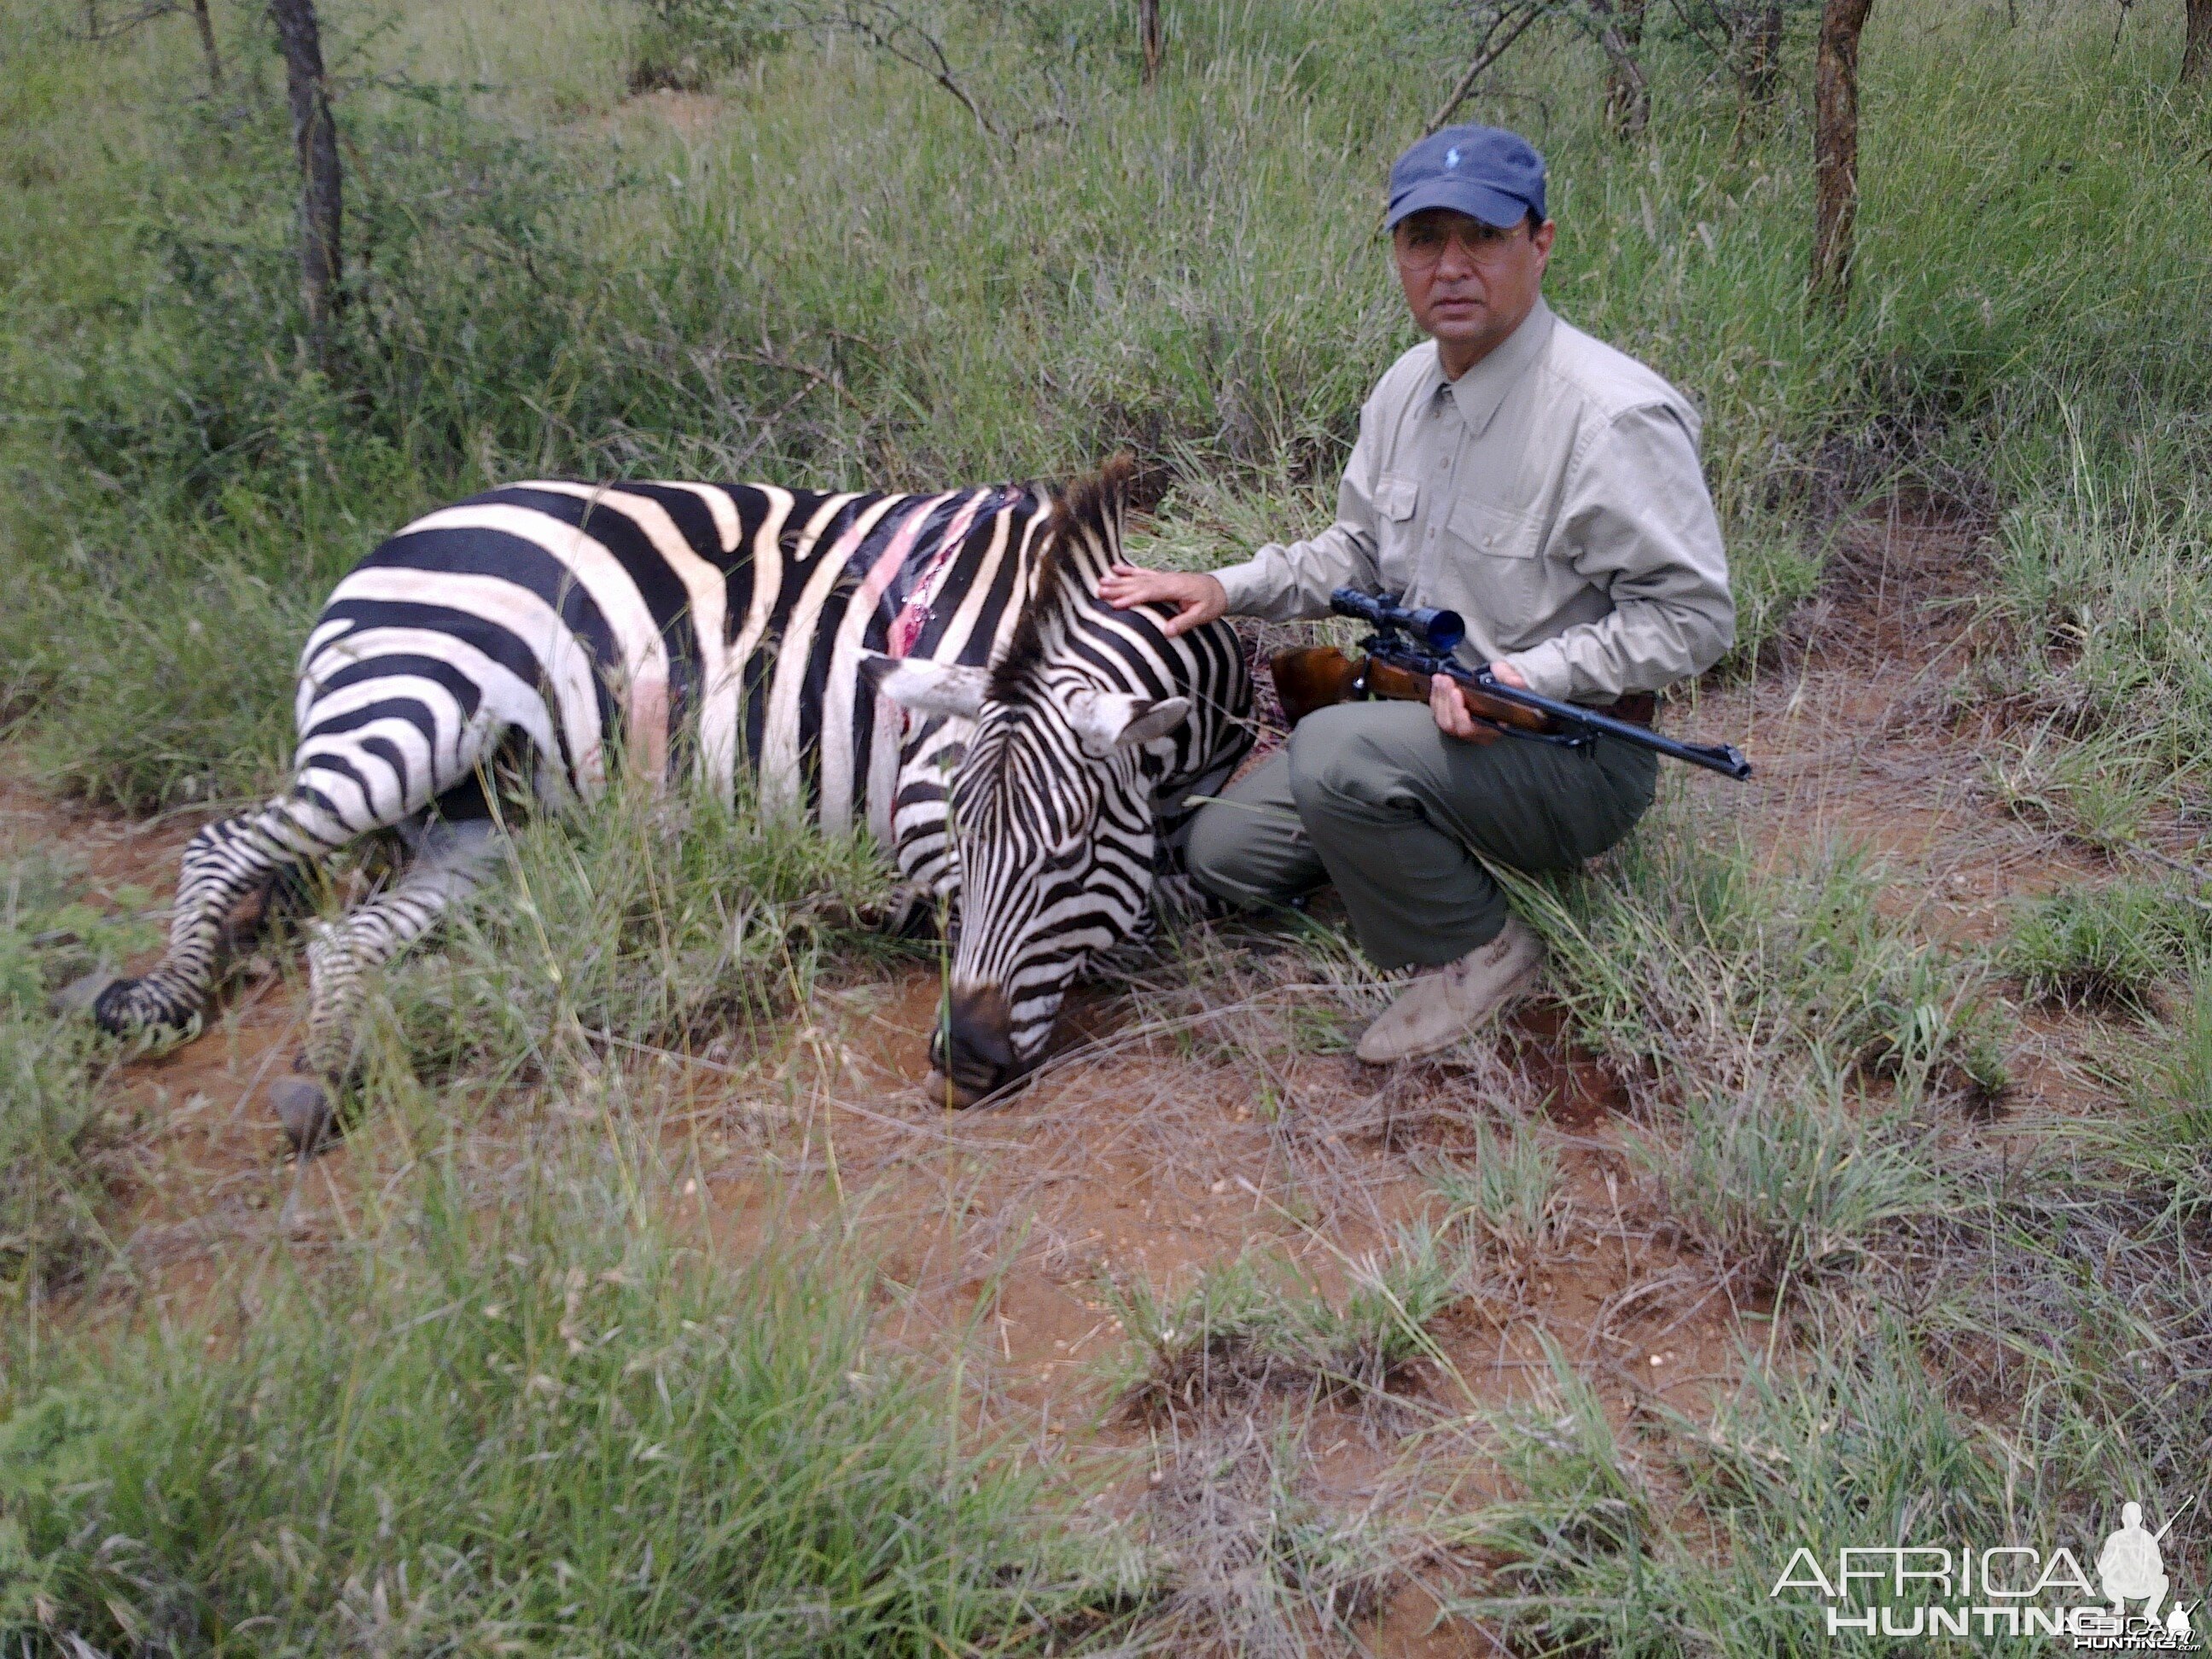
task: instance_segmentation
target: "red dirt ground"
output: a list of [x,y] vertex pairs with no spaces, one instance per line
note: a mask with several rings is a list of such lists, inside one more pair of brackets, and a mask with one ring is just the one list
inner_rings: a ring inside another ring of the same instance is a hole
[[[1621,1421],[1659,1401],[1689,1412],[1738,1375],[1732,1355],[1772,1339],[1762,1308],[1740,1305],[1705,1263],[1669,1244],[1622,1151],[1622,1098],[1596,1066],[1564,1047],[1556,1016],[1540,1006],[1515,1018],[1491,1064],[1367,1070],[1346,1057],[1291,1054],[1261,1077],[1182,1047],[1182,1033],[1131,1030],[1128,1003],[1098,995],[1078,1019],[1090,1040],[1031,1089],[991,1109],[949,1115],[915,1097],[937,981],[921,970],[838,988],[807,1011],[781,1065],[805,1109],[763,1120],[756,1072],[668,1055],[670,1203],[732,1252],[750,1249],[777,1221],[822,1219],[842,1197],[884,1265],[890,1336],[930,1355],[960,1354],[989,1412],[1030,1425],[1036,1455],[1050,1463],[1149,1438],[1115,1413],[1109,1370],[1129,1352],[1100,1288],[1109,1276],[1141,1277],[1164,1293],[1251,1249],[1277,1252],[1332,1296],[1395,1224],[1431,1208],[1421,1166],[1466,1144],[1477,1114],[1526,1121],[1556,1144],[1570,1182],[1562,1246],[1524,1273],[1497,1263],[1488,1288],[1443,1322],[1421,1409],[1446,1422],[1523,1393],[1543,1368],[1547,1337],[1586,1370]],[[1820,598],[1799,614],[1782,665],[1746,685],[1705,690],[1674,726],[1739,742],[1760,769],[1735,800],[1763,842],[1780,851],[1844,837],[1878,852],[1892,869],[1894,901],[1940,935],[1987,940],[2019,896],[2104,869],[2098,857],[1993,811],[1978,789],[1980,733],[1948,730],[1933,711],[1964,657],[1977,561],[1972,532],[1902,507],[1847,530]],[[118,1264],[82,1311],[96,1319],[130,1307],[188,1316],[277,1249],[310,1249],[356,1226],[344,1146],[303,1172],[287,1162],[259,1085],[288,1060],[301,1014],[295,975],[267,971],[234,989],[198,1041],[125,1068],[118,1086],[140,1115],[115,1233]],[[126,881],[166,891],[191,817],[135,827],[60,804],[0,777],[0,844],[60,843],[86,862],[95,898]],[[2081,1024],[2041,1014],[2022,1024],[2006,1133],[2046,1113],[2095,1110],[2104,1097],[2077,1056]],[[1334,1434],[1325,1413],[1308,1434],[1328,1498],[1357,1507],[1405,1483],[1388,1438],[1347,1413]],[[1427,1602],[1418,1588],[1399,1596],[1370,1638],[1376,1652],[1469,1652],[1470,1633],[1425,1636]],[[1146,1500],[1140,1470],[1109,1501],[1132,1510]]]

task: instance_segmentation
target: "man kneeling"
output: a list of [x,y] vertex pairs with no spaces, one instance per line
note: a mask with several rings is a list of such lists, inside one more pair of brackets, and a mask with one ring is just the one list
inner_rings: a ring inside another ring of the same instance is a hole
[[[1460,657],[1511,685],[1648,721],[1654,692],[1713,665],[1734,639],[1734,611],[1718,527],[1698,460],[1699,417],[1682,394],[1644,365],[1558,319],[1541,301],[1541,281],[1553,242],[1541,156],[1515,134],[1462,125],[1417,143],[1393,165],[1388,217],[1398,275],[1416,324],[1431,337],[1393,364],[1364,406],[1334,526],[1310,541],[1263,546],[1246,562],[1206,575],[1118,567],[1101,591],[1114,605],[1172,604],[1171,635],[1233,612],[1280,621],[1328,615],[1331,592],[1346,585],[1462,613],[1468,630]],[[1438,676],[1429,706],[1347,702],[1309,714],[1281,751],[1199,814],[1187,853],[1197,879],[1226,900],[1253,907],[1285,903],[1326,880],[1338,887],[1363,949],[1379,967],[1424,969],[1359,1041],[1359,1058],[1381,1064],[1442,1049],[1498,1012],[1535,977],[1541,946],[1510,912],[1484,860],[1526,872],[1566,868],[1610,848],[1638,821],[1653,799],[1657,757],[1609,737],[1573,750],[1506,736],[1471,717],[1457,684]]]

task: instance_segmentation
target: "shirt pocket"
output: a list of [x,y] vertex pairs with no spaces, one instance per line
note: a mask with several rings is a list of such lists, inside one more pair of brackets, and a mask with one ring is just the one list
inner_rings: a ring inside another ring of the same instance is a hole
[[1489,557],[1524,561],[1537,560],[1541,548],[1541,526],[1534,518],[1514,510],[1468,497],[1455,503],[1447,522],[1448,532],[1466,550]]
[[1446,522],[1443,561],[1451,568],[1437,571],[1428,590],[1462,595],[1464,609],[1484,618],[1490,638],[1501,651],[1520,650],[1535,642],[1534,633],[1558,609],[1557,575],[1551,561],[1543,556],[1543,528],[1537,520],[1508,508],[1470,498],[1456,501]]
[[1419,480],[1414,477],[1400,474],[1386,474],[1379,480],[1375,494],[1376,509],[1380,518],[1403,527],[1413,517],[1419,503]]

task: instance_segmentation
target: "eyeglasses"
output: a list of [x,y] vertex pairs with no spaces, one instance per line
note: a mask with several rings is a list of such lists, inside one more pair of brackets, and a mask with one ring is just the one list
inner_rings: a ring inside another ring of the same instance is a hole
[[1502,257],[1518,238],[1521,228],[1518,225],[1502,229],[1469,220],[1448,228],[1412,220],[1401,224],[1394,231],[1394,246],[1398,261],[1411,271],[1427,272],[1441,262],[1448,248],[1456,243],[1472,261],[1491,263]]

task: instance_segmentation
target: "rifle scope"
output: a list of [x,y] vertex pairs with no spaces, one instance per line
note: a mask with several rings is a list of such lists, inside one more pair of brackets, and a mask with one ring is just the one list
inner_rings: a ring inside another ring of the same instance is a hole
[[1455,649],[1467,635],[1464,623],[1459,613],[1449,610],[1401,607],[1395,594],[1372,596],[1353,588],[1343,587],[1333,591],[1330,607],[1338,614],[1360,618],[1380,629],[1409,632],[1434,652],[1446,654]]

